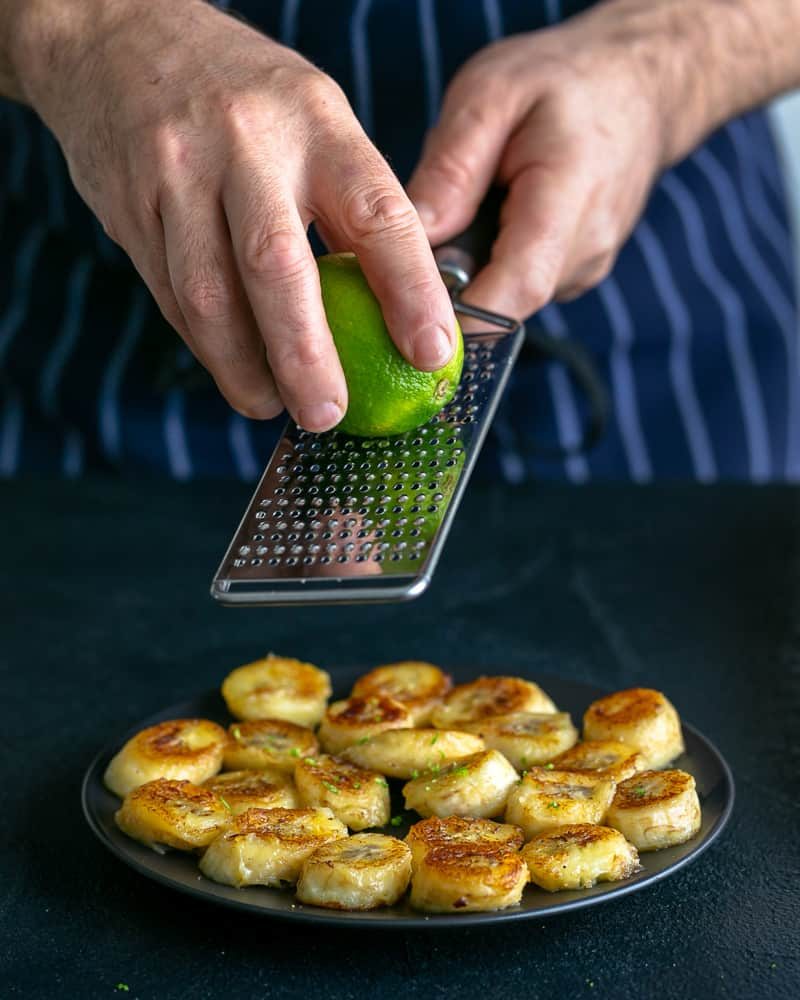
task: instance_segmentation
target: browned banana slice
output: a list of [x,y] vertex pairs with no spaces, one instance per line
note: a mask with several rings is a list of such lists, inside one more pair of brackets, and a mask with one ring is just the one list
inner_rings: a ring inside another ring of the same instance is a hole
[[503,909],[518,904],[528,879],[527,867],[520,854],[503,847],[490,848],[482,845],[449,844],[435,847],[424,853],[414,865],[410,902],[414,908],[430,912],[471,912]]
[[218,772],[221,766],[227,737],[224,728],[206,719],[177,719],[163,722],[143,730],[130,739],[108,764],[103,780],[109,789],[121,797],[140,785],[159,778],[191,781],[199,784]]
[[627,744],[642,753],[645,768],[653,769],[662,767],[681,754],[684,748],[680,719],[674,707],[660,691],[643,688],[633,688],[614,693],[592,703],[584,715],[584,737],[588,740],[612,740]]
[[372,833],[359,834],[324,845],[313,852],[304,863],[297,888],[297,897],[302,902],[318,906],[342,910],[368,910],[383,906],[394,905],[407,889],[411,874],[411,852],[403,842],[393,837]]
[[312,730],[284,720],[265,719],[239,722],[230,726],[224,754],[224,767],[229,770],[248,770],[268,768],[278,769],[292,774],[299,758],[316,754],[320,748]]
[[551,761],[553,767],[560,770],[574,771],[592,773],[595,777],[620,782],[644,769],[644,759],[639,751],[626,744],[611,740],[587,740],[576,745]]
[[318,735],[322,748],[328,753],[337,754],[350,746],[386,730],[411,728],[413,724],[410,714],[404,705],[390,698],[371,696],[367,698],[354,697],[332,703],[327,710],[319,728]]
[[644,771],[623,782],[618,786],[606,819],[607,824],[617,829],[641,851],[657,850],[683,843],[697,834],[701,825],[701,810],[694,777],[682,770]]
[[214,791],[183,780],[158,779],[139,786],[126,795],[120,808],[115,815],[116,824],[125,834],[156,850],[162,845],[180,850],[192,850],[207,846],[232,820],[231,812]]
[[635,847],[627,842],[620,832],[607,827],[587,824],[576,824],[551,830],[536,837],[523,848],[522,855],[529,869],[531,881],[543,889],[553,892],[566,889],[587,889],[601,881],[615,881],[627,878],[639,870],[638,854]]
[[452,686],[452,679],[439,668],[429,663],[414,661],[402,661],[377,667],[357,680],[350,695],[356,697],[389,697],[404,704],[410,713],[414,726],[427,725],[433,710],[442,700]]
[[411,849],[414,865],[429,849],[451,845],[473,845],[490,849],[505,848],[514,851],[522,847],[524,840],[522,831],[514,826],[485,819],[467,818],[456,816],[450,816],[445,818],[431,817],[420,821],[411,826],[406,837],[406,842]]
[[234,818],[229,829],[212,841],[200,861],[200,868],[204,875],[218,882],[232,886],[263,885],[279,888],[297,882],[304,861],[315,850],[326,842],[347,837],[347,829],[327,808],[310,809],[251,809]]
[[549,761],[573,745],[578,740],[578,733],[568,713],[550,712],[545,713],[517,712],[512,714],[492,717],[464,724],[465,729],[481,736],[487,746],[499,751],[520,771]]
[[450,761],[464,757],[485,749],[484,742],[479,736],[470,733],[435,729],[393,729],[363,738],[342,752],[342,757],[361,766],[376,770],[389,777],[405,779],[412,779],[427,771],[440,767]]
[[428,772],[406,783],[403,789],[406,808],[416,810],[422,817],[435,816],[445,817],[456,815],[486,818],[502,814],[510,789],[518,782],[518,775],[511,765],[498,751],[489,750],[476,753]]
[[310,664],[293,659],[270,654],[264,658],[233,670],[222,683],[222,694],[231,714],[240,719],[282,719],[304,726],[315,726],[321,718],[331,691],[330,677],[326,672]]
[[494,716],[523,712],[545,713],[556,712],[556,706],[540,687],[534,683],[520,678],[503,676],[481,677],[472,682],[456,686],[446,697],[443,703],[434,710],[430,721],[437,728],[458,730],[466,723]]
[[359,831],[371,827],[383,826],[390,821],[390,798],[388,784],[385,778],[377,772],[363,769],[347,761],[327,755],[322,755],[317,758],[308,758],[298,762],[295,772],[295,780],[298,792],[305,806],[327,806],[338,819],[351,829]]
[[613,798],[615,786],[613,782],[597,778],[593,774],[552,770],[544,767],[530,769],[510,792],[505,812],[505,820],[521,828],[528,839],[548,829],[575,823],[594,824],[601,822]]
[[240,770],[217,775],[205,782],[203,786],[216,793],[236,816],[250,808],[296,808],[300,806],[298,794],[291,777],[278,770],[267,771]]

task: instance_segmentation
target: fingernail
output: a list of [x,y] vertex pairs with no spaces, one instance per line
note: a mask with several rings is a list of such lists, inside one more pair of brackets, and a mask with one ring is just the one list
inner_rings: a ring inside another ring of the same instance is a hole
[[430,327],[417,334],[413,346],[413,361],[416,367],[422,370],[434,370],[446,364],[451,358],[453,351],[453,343],[445,330],[440,327]]
[[313,432],[322,432],[330,429],[340,422],[343,416],[343,412],[340,406],[333,402],[323,402],[309,405],[301,408],[298,414],[298,422],[303,429]]
[[419,217],[424,227],[432,227],[435,223],[437,214],[433,207],[426,203],[422,202],[414,204]]

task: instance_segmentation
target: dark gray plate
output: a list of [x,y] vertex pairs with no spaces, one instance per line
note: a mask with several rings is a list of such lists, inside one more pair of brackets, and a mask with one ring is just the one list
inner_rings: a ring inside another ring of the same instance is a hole
[[[734,799],[734,784],[730,769],[716,748],[694,728],[684,724],[686,753],[672,765],[694,774],[702,807],[702,828],[696,837],[681,846],[642,855],[643,870],[624,882],[602,883],[588,890],[549,893],[529,885],[519,905],[499,912],[434,915],[424,915],[410,908],[406,900],[393,907],[367,912],[336,912],[297,903],[289,892],[259,887],[237,889],[214,883],[201,875],[194,856],[173,851],[162,856],[121,834],[113,820],[120,801],[103,786],[102,777],[109,760],[130,736],[145,727],[170,718],[205,717],[226,725],[232,721],[217,691],[168,708],[143,720],[98,755],[87,770],[82,787],[82,806],[89,825],[104,845],[135,870],[170,887],[218,903],[259,914],[310,923],[394,928],[462,926],[550,916],[620,897],[661,880],[697,858],[721,833],[730,815]],[[570,712],[577,723],[590,702],[608,692],[564,679],[536,677],[561,710]],[[391,782],[394,813],[403,816],[402,826],[386,828],[385,833],[402,837],[417,816],[403,813],[401,782]],[[337,697],[344,697],[363,668],[337,672]],[[457,684],[491,671],[464,668],[452,672]]]

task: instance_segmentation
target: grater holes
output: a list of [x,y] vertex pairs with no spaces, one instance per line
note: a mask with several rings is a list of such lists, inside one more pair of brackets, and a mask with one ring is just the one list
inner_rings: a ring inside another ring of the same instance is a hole
[[260,533],[257,533],[252,536],[252,540],[256,542],[260,542],[264,540],[264,535]]
[[272,567],[280,565],[281,560],[275,557],[271,557],[268,561],[268,565],[272,566]]

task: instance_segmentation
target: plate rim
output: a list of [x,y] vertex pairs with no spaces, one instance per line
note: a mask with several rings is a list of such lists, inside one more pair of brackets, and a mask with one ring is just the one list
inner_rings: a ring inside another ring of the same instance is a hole
[[[736,800],[735,782],[730,766],[715,744],[693,725],[681,719],[681,724],[714,760],[721,772],[724,799],[721,811],[703,839],[689,852],[643,880],[620,882],[602,893],[558,903],[558,893],[553,893],[553,902],[535,910],[515,908],[503,910],[457,914],[423,914],[416,916],[397,915],[385,920],[375,920],[375,911],[331,911],[302,904],[295,909],[269,909],[249,902],[215,894],[175,880],[143,864],[111,839],[97,818],[89,802],[90,789],[96,781],[101,782],[100,765],[104,758],[114,753],[131,735],[152,723],[153,717],[170,714],[189,703],[220,696],[217,686],[152,713],[127,729],[124,734],[108,743],[95,754],[83,775],[81,783],[81,807],[86,822],[99,841],[116,857],[130,868],[153,881],[197,899],[267,918],[345,928],[374,929],[439,929],[511,922],[524,919],[545,919],[618,899],[655,885],[696,860],[718,839],[730,819]],[[572,684],[603,693],[612,693],[584,682],[539,674],[538,680],[546,690],[548,681]]]

